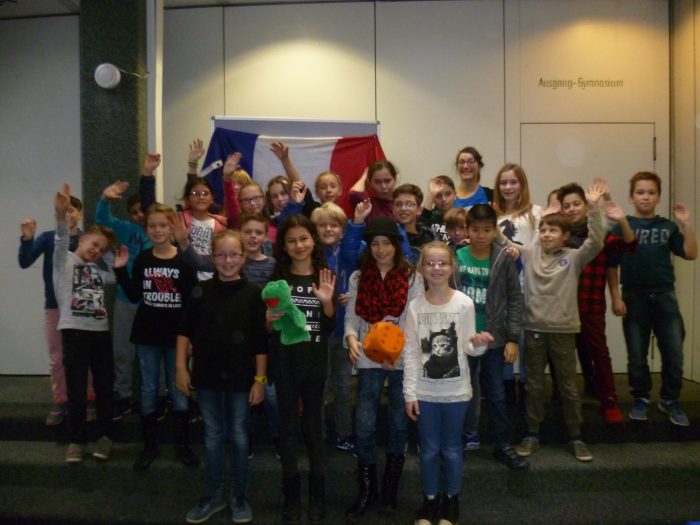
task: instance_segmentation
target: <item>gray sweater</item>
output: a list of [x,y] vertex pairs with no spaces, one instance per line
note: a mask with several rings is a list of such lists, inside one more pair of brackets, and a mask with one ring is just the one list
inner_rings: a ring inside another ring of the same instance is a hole
[[578,285],[579,277],[585,265],[596,257],[603,247],[606,232],[606,228],[600,209],[595,206],[590,206],[588,213],[589,236],[579,249],[563,248],[548,254],[543,250],[537,237],[532,245],[520,247],[524,270],[525,330],[556,333],[577,333],[581,330],[578,308]]

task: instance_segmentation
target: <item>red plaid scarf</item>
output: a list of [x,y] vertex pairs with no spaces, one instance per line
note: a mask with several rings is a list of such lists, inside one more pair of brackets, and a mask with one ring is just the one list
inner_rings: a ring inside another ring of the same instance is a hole
[[383,279],[375,262],[371,261],[366,268],[362,270],[359,283],[355,309],[356,314],[369,323],[375,323],[388,316],[399,317],[405,308],[408,295],[409,282],[407,270],[400,270],[395,267],[389,270]]

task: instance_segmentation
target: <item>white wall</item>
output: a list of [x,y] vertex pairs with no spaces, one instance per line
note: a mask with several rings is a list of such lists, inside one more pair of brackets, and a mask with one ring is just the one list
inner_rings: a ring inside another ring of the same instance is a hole
[[0,152],[4,174],[2,184],[0,234],[6,247],[0,254],[0,280],[2,287],[0,298],[0,333],[2,337],[0,356],[0,374],[48,374],[48,360],[43,328],[43,285],[40,259],[31,269],[20,270],[17,259],[21,220],[26,217],[37,218],[39,232],[54,228],[53,197],[64,181],[71,183],[73,194],[81,195],[78,16],[0,21]]
[[[700,161],[700,82],[697,78],[700,73],[700,3],[690,0],[679,0],[674,3],[673,17],[674,21],[672,46],[673,76],[673,105],[672,109],[674,142],[672,151],[674,175],[672,193],[675,201],[684,203],[692,210],[696,235],[700,226],[698,211],[700,200],[700,188],[697,169]],[[677,283],[677,294],[685,320],[686,334],[684,369],[686,376],[696,381],[700,381],[700,342],[697,329],[700,322],[700,296],[697,292],[698,268],[697,261],[692,263],[677,259],[675,264]]]

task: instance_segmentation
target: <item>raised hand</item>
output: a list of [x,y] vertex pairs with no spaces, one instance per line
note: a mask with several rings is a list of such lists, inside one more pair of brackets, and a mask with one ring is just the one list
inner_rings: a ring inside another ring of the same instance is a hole
[[124,181],[117,181],[103,190],[102,199],[107,200],[120,200],[123,196],[129,186],[128,182]]
[[371,199],[367,198],[357,203],[355,208],[354,221],[355,224],[361,224],[365,222],[368,216],[372,210],[372,206]]
[[146,154],[144,162],[144,175],[149,176],[153,175],[153,172],[160,166],[161,162],[161,155],[158,153],[152,153],[150,152]]
[[594,177],[593,182],[594,185],[598,185],[604,187],[605,189],[604,193],[602,194],[604,200],[607,201],[611,200],[610,188],[606,180],[601,177]]
[[225,180],[229,178],[238,167],[239,167],[242,156],[240,152],[239,152],[228,155],[228,156],[224,164],[222,173]]
[[127,265],[129,256],[128,247],[124,245],[122,245],[117,249],[113,265],[114,269],[124,267]]
[[689,210],[684,204],[680,203],[676,203],[673,208],[674,218],[679,222],[685,224],[689,224],[691,220],[691,215]]
[[66,217],[70,203],[70,186],[66,183],[64,183],[61,191],[57,192],[55,197],[54,206],[56,214],[57,219],[62,222],[66,221]]
[[560,213],[561,209],[561,204],[558,199],[554,199],[553,201],[549,203],[548,207],[541,212],[541,216],[544,217],[547,215],[555,213]]
[[169,215],[168,220],[174,239],[181,247],[187,243],[189,237],[190,231],[186,224],[185,219],[182,213],[177,212]]
[[271,151],[277,156],[279,160],[283,162],[289,158],[289,147],[280,141],[276,141],[271,144]]
[[292,183],[292,185],[290,194],[290,198],[295,202],[299,204],[303,203],[307,192],[309,188],[301,181],[296,181]]
[[188,163],[197,163],[202,156],[204,155],[205,151],[202,139],[197,138],[193,140],[193,141],[189,146]]
[[34,238],[36,233],[37,227],[37,221],[33,218],[27,218],[22,221],[20,225],[21,226],[22,240],[28,241]]
[[319,283],[318,288],[314,282],[312,285],[314,295],[323,303],[327,303],[332,301],[336,282],[336,276],[332,273],[330,269],[324,268],[319,271]]
[[607,184],[603,184],[595,182],[585,189],[585,194],[587,201],[590,205],[596,205],[600,199],[605,193],[609,191]]
[[609,200],[604,202],[603,206],[603,210],[605,214],[608,218],[617,222],[623,220],[626,216],[625,212],[617,205],[617,203],[611,200]]

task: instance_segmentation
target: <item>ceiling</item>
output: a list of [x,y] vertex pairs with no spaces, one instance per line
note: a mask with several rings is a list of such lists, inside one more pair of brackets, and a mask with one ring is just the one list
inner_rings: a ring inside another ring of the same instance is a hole
[[[78,14],[80,10],[80,0],[0,0],[0,19]],[[165,8],[173,8],[194,7],[263,4],[296,3],[300,3],[299,0],[163,0]],[[316,2],[343,1],[344,0],[304,0],[305,3]]]

